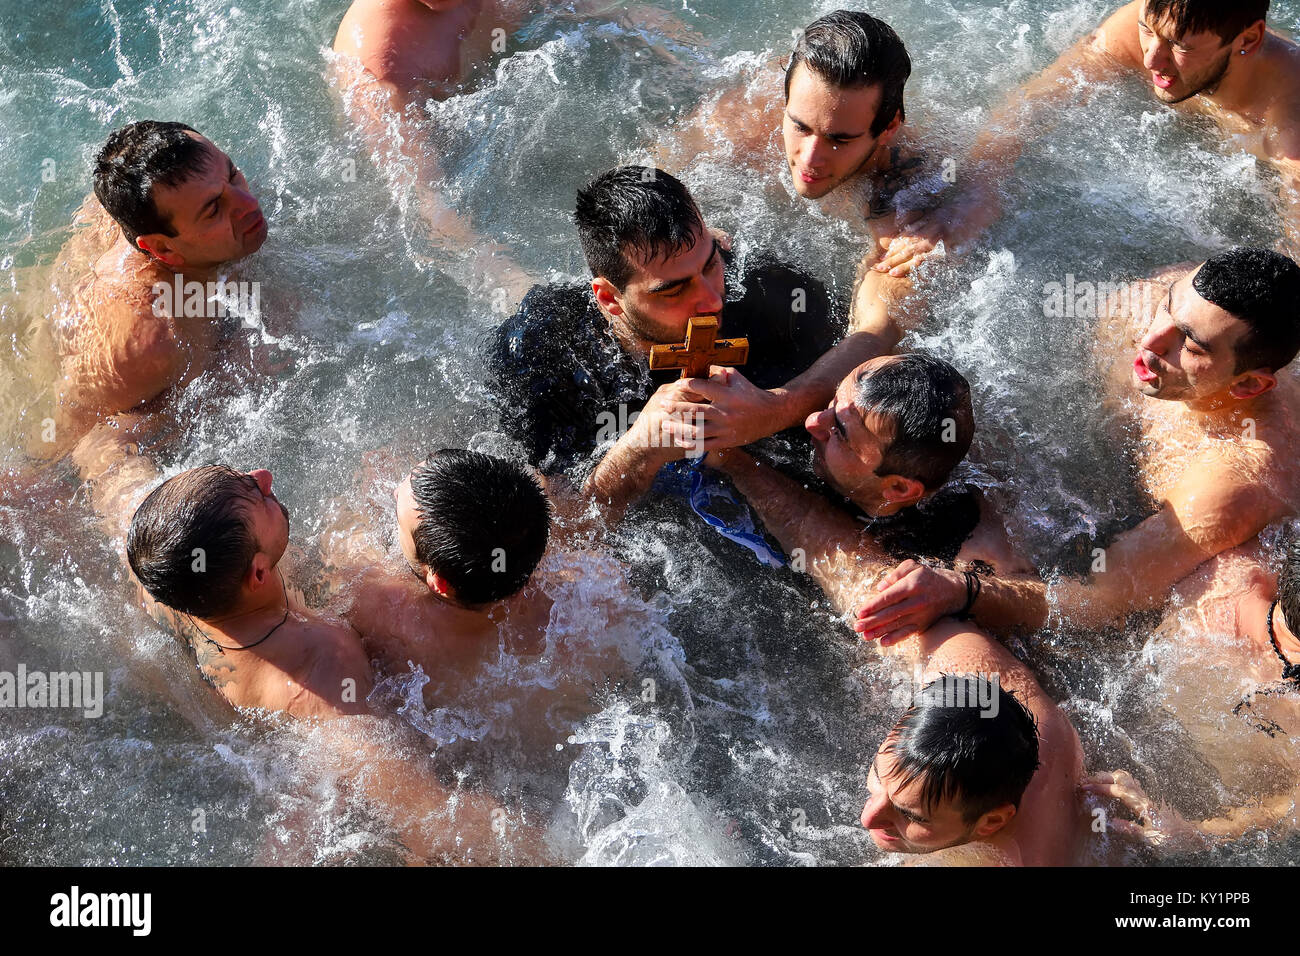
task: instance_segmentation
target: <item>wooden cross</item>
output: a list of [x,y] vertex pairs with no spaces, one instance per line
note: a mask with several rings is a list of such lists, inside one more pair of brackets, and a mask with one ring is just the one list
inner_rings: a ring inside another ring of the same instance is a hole
[[710,364],[733,366],[746,364],[749,344],[747,338],[731,339],[716,339],[719,326],[718,318],[711,316],[696,316],[689,320],[685,344],[652,345],[650,356],[650,370],[682,369],[680,378],[708,377]]

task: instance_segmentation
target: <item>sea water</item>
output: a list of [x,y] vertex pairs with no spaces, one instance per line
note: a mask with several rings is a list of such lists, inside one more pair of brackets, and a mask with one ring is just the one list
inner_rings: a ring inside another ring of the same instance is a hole
[[[311,548],[341,495],[386,496],[364,478],[375,451],[411,464],[440,446],[501,448],[475,348],[504,315],[425,236],[414,198],[345,117],[329,46],[346,1],[105,0],[61,5],[0,4],[0,417],[15,447],[37,426],[49,384],[47,272],[89,187],[89,163],[111,129],[138,118],[183,119],[227,150],[245,172],[270,222],[270,240],[240,271],[264,290],[260,334],[288,355],[288,366],[213,404],[202,378],[181,400],[197,411],[170,469],[216,460],[273,471],[297,541]],[[540,571],[557,597],[551,639],[600,627],[632,647],[633,677],[602,692],[597,713],[560,730],[545,761],[512,743],[488,691],[429,711],[419,696],[424,674],[394,675],[381,686],[456,774],[540,808],[569,857],[586,862],[799,865],[883,862],[858,822],[870,756],[898,713],[889,673],[800,574],[768,570],[671,506],[638,511],[609,555],[552,555]],[[398,846],[370,811],[335,787],[299,729],[235,716],[197,676],[187,655],[134,605],[116,543],[105,540],[68,465],[42,472],[37,505],[0,502],[0,666],[105,673],[104,716],[34,708],[0,712],[0,861],[9,864],[360,863],[400,860]],[[1142,517],[1129,438],[1101,404],[1091,357],[1093,319],[1044,317],[1043,288],[1050,282],[1131,278],[1235,244],[1276,241],[1277,182],[1236,140],[1156,104],[1139,77],[1099,89],[1027,149],[1005,191],[1005,215],[965,255],[932,265],[922,280],[932,317],[907,343],[947,356],[972,380],[980,431],[965,476],[1005,509],[1013,541],[1040,566],[1066,564],[1095,540]],[[661,0],[685,30],[537,14],[471,92],[430,106],[422,127],[444,171],[436,188],[535,277],[582,278],[583,264],[570,219],[575,188],[616,162],[643,161],[663,129],[791,46],[793,32],[835,5],[777,0]],[[1003,96],[1104,18],[1106,3],[893,0],[871,6],[905,38],[915,68],[907,89],[908,122],[931,155],[960,157]],[[1053,635],[1031,658],[1078,727],[1092,769],[1140,768],[1154,795],[1195,816],[1233,798],[1163,710],[1142,656],[1154,622],[1141,618],[1122,633]],[[852,227],[792,198],[773,167],[759,175],[718,154],[680,170],[711,224],[733,233],[741,256],[766,247],[845,292],[865,246]],[[1298,845],[1251,838],[1191,862],[1289,862]],[[546,682],[534,665],[505,661],[490,679]],[[1276,2],[1269,22],[1289,35],[1298,25],[1300,2]]]

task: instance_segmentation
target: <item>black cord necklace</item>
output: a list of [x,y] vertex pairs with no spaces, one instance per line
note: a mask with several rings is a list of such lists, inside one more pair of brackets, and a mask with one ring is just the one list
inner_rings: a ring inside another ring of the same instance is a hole
[[[1279,697],[1296,688],[1287,684],[1300,684],[1300,664],[1291,663],[1282,653],[1274,631],[1273,616],[1279,602],[1275,599],[1268,610],[1267,630],[1272,648],[1283,665],[1283,679],[1258,689],[1244,696],[1233,708],[1233,714],[1246,720],[1262,733],[1274,738],[1287,732],[1275,720],[1253,714],[1253,699],[1260,696],[1271,697]],[[1248,715],[1243,711],[1252,711]]]
[[265,641],[286,622],[289,615],[289,607],[287,599],[287,587],[284,582],[282,573],[277,567],[277,573],[280,577],[285,605],[285,612],[280,622],[271,628],[263,637],[248,645],[239,645],[229,646],[218,643],[206,634],[196,623],[191,615],[185,614],[191,624],[204,640],[209,644],[217,648],[223,656],[227,650],[247,650],[257,646]]
[[1273,617],[1280,601],[1276,598],[1270,606],[1268,614],[1267,630],[1271,645],[1284,667],[1283,676],[1283,681],[1300,681],[1300,663],[1292,663],[1286,658],[1281,649],[1274,632]]

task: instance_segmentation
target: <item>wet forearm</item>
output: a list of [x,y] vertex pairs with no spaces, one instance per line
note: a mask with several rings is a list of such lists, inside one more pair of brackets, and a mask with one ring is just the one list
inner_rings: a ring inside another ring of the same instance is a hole
[[715,456],[716,465],[725,471],[790,557],[794,567],[811,575],[840,614],[851,612],[869,580],[888,569],[890,562],[851,516],[771,468],[759,464],[742,452],[732,450]]
[[620,520],[628,505],[650,489],[659,470],[669,459],[662,449],[652,448],[637,440],[635,432],[629,432],[606,453],[583,485],[583,494],[596,501],[611,521]]
[[887,332],[865,331],[851,331],[849,335],[817,360],[809,369],[774,392],[782,401],[780,418],[773,422],[772,433],[801,424],[811,414],[825,408],[833,397],[837,387],[852,370],[864,362],[889,352],[898,341],[897,335],[891,339]]

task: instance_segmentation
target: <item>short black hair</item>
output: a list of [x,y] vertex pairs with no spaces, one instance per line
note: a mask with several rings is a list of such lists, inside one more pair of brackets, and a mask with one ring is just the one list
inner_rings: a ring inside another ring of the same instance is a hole
[[857,382],[855,404],[862,413],[880,415],[892,424],[893,436],[875,473],[880,476],[899,475],[920,481],[928,491],[934,491],[946,482],[953,469],[967,454],[973,439],[975,424],[969,383],[950,363],[922,352],[909,352],[892,359],[861,375]]
[[1300,350],[1300,266],[1287,256],[1266,248],[1236,247],[1208,259],[1198,270],[1192,282],[1193,289],[1204,299],[1220,307],[1250,327],[1236,345],[1237,374],[1260,368],[1276,371],[1291,362]]
[[1287,627],[1295,635],[1300,636],[1300,535],[1291,535],[1284,544],[1283,563],[1279,574],[1277,586],[1277,599]]
[[533,473],[518,463],[490,455],[459,449],[440,449],[410,474],[411,488],[420,520],[413,533],[417,560],[448,580],[458,601],[473,606],[503,600],[522,589],[546,551],[551,511],[549,500]]
[[1148,16],[1157,20],[1170,19],[1178,37],[1205,31],[1212,31],[1218,34],[1224,44],[1228,43],[1248,27],[1260,20],[1266,19],[1271,0],[1146,0],[1145,11]]
[[836,88],[854,89],[880,84],[883,88],[881,102],[870,128],[871,135],[879,135],[898,116],[900,122],[905,120],[903,90],[911,71],[910,58],[900,37],[888,24],[863,12],[837,10],[816,20],[802,32],[793,51],[785,75],[785,97],[788,102],[793,72],[800,64]]
[[680,254],[693,248],[705,226],[700,211],[684,184],[666,172],[652,167],[628,165],[615,168],[596,177],[578,191],[575,215],[581,245],[592,275],[606,279],[621,291],[636,271],[628,256],[633,251],[644,261]]
[[[884,749],[897,760],[891,777],[905,786],[918,779],[922,781],[921,801],[930,809],[950,799],[960,804],[963,820],[970,826],[984,814],[1009,802],[1017,808],[1039,764],[1039,743],[1035,719],[1015,695],[984,675],[942,675],[924,687],[890,733]],[[996,711],[982,709],[977,702],[991,701],[995,690],[998,700]]]
[[259,547],[250,526],[249,509],[254,500],[250,477],[224,465],[214,465],[188,470],[163,482],[149,494],[134,513],[126,541],[128,562],[137,579],[153,599],[170,608],[203,618],[223,614],[235,606],[243,580]]
[[154,195],[155,188],[160,185],[174,188],[188,181],[207,168],[212,158],[207,146],[189,134],[198,132],[183,123],[151,120],[143,120],[128,125],[112,133],[96,157],[93,177],[95,194],[99,202],[120,227],[127,241],[135,247],[138,236],[159,233],[173,237],[177,234],[169,218],[158,210]]

